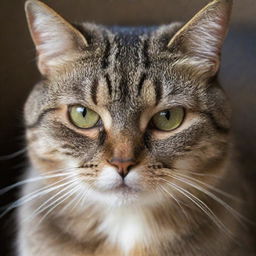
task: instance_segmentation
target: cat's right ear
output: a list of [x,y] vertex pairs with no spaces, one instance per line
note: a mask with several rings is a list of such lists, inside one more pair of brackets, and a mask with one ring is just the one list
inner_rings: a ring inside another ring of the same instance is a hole
[[76,60],[80,56],[82,52],[88,45],[87,41],[82,34],[69,23],[66,21],[54,11],[43,3],[36,0],[28,0],[25,4],[25,9],[30,32],[36,48],[38,59],[38,67],[42,75],[49,76],[59,70],[62,66],[68,62]]
[[203,79],[207,79],[216,75],[219,69],[220,63],[221,49],[228,30],[229,23],[232,5],[232,0],[213,0],[178,31],[169,42],[168,47],[175,56],[178,61],[176,61],[176,65],[181,67],[187,72],[191,72]]

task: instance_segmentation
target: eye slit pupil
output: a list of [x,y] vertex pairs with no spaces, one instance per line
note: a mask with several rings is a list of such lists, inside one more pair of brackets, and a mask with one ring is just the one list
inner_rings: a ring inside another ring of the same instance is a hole
[[87,109],[84,107],[77,107],[77,111],[80,112],[83,117],[85,117],[87,113]]
[[170,120],[171,116],[171,115],[170,111],[164,111],[159,114],[162,116],[163,116],[168,120]]
[[83,117],[85,117],[87,113],[87,109],[85,108],[84,108],[82,113]]

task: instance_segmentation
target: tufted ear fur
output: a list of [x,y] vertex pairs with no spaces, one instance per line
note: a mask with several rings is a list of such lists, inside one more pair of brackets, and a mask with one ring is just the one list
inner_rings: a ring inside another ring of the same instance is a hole
[[215,0],[210,3],[198,13],[176,33],[169,43],[168,47],[178,59],[177,64],[184,66],[201,77],[208,78],[214,76],[219,69],[220,61],[220,53],[228,28],[232,4],[232,0]]
[[55,72],[64,64],[67,62],[72,61],[79,57],[82,51],[88,44],[86,40],[82,34],[70,24],[66,21],[54,11],[44,4],[36,0],[28,0],[25,5],[25,9],[28,23],[31,35],[35,45],[38,57],[38,67],[40,71],[43,75],[47,76]]

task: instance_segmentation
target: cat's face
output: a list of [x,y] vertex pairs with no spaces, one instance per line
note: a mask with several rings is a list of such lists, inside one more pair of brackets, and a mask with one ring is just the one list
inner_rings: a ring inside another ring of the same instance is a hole
[[[230,112],[225,95],[216,81],[216,75],[219,65],[219,52],[227,26],[228,14],[228,6],[225,2],[215,1],[208,9],[204,10],[183,28],[178,24],[147,29],[116,28],[112,29],[90,24],[79,25],[79,32],[39,2],[29,2],[26,7],[32,35],[39,55],[39,69],[45,78],[35,86],[26,104],[25,115],[29,153],[32,164],[42,175],[58,169],[60,173],[69,172],[68,181],[73,181],[74,193],[88,197],[84,200],[101,202],[113,205],[150,203],[164,201],[170,192],[175,198],[185,197],[181,190],[189,185],[183,182],[181,177],[192,178],[201,173],[219,174],[227,154]],[[203,181],[210,183],[209,176],[202,176]]]

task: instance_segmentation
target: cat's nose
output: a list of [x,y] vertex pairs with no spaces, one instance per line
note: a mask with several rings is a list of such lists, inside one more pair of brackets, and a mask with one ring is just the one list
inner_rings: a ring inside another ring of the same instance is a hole
[[136,164],[134,159],[127,159],[117,158],[113,158],[109,160],[109,162],[112,166],[117,167],[117,171],[123,179],[124,178],[125,178],[129,172],[132,166],[134,166]]

